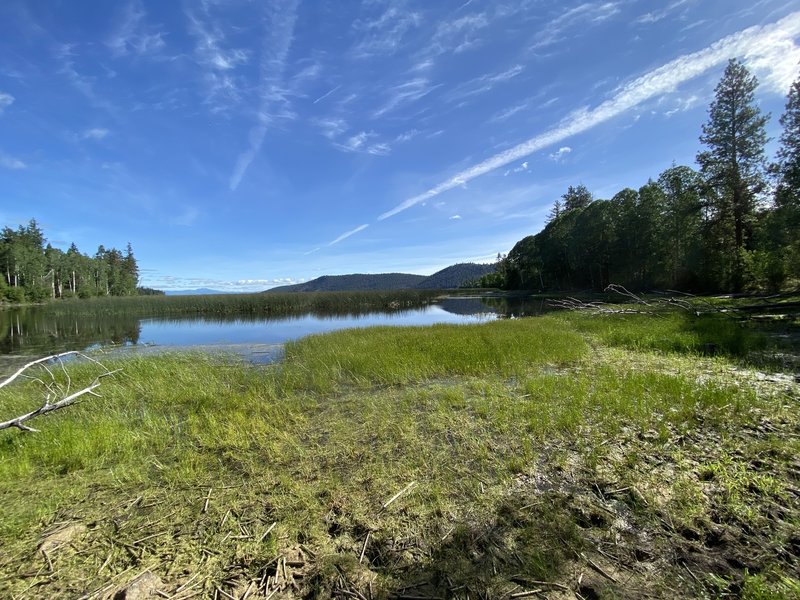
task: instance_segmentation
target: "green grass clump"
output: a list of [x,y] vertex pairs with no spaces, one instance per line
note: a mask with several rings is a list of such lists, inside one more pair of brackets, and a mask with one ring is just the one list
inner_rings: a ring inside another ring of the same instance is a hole
[[664,352],[687,353],[744,357],[749,353],[764,349],[768,343],[766,337],[747,325],[726,314],[708,314],[699,316],[683,311],[667,311],[655,315],[641,314],[607,314],[561,313],[557,317],[569,323],[579,331],[592,335],[604,344],[638,350],[655,350]]
[[329,390],[342,383],[368,385],[396,385],[448,376],[476,376],[495,374],[507,377],[521,373],[535,365],[565,363],[579,359],[587,350],[586,342],[577,334],[566,330],[555,320],[544,317],[517,321],[498,321],[475,325],[437,325],[413,328],[378,327],[365,330],[355,329],[308,337],[286,344],[286,379],[293,385],[318,390]]

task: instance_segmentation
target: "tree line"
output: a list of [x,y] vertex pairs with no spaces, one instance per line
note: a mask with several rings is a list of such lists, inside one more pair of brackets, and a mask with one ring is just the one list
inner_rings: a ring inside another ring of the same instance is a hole
[[5,226],[0,235],[0,266],[3,274],[0,278],[0,299],[13,303],[45,301],[49,299],[78,297],[83,298],[98,296],[128,296],[138,294],[139,269],[129,242],[124,253],[114,248],[107,249],[100,245],[93,257],[81,253],[73,242],[66,252],[49,244],[35,219],[31,219],[27,225],[20,225],[16,230]]
[[499,256],[496,273],[485,276],[480,283],[489,288],[554,290],[603,289],[612,282],[636,289],[672,289],[696,292],[737,292],[781,289],[800,280],[800,78],[791,87],[780,123],[783,130],[774,162],[768,163],[764,149],[768,139],[765,128],[770,116],[762,114],[755,101],[756,79],[740,61],[731,58],[716,89],[700,139],[704,147],[695,157],[699,169],[675,164],[637,190],[626,188],[607,200],[597,200],[584,185],[572,186],[555,202],[543,231],[520,240],[506,256]]

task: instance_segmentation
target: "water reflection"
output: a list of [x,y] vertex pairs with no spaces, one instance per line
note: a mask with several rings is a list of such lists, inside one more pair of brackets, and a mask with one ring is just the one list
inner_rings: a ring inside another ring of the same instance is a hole
[[465,323],[505,317],[516,317],[540,313],[544,307],[521,298],[505,297],[449,297],[421,309],[363,313],[341,312],[316,312],[293,316],[273,317],[266,315],[206,316],[188,315],[148,318],[121,313],[71,314],[47,306],[22,308],[0,311],[0,352],[2,363],[19,362],[20,357],[41,356],[69,350],[83,350],[90,347],[107,346],[175,348],[192,347],[226,349],[245,353],[252,362],[267,362],[274,359],[285,342],[308,335],[346,328],[380,325],[430,325],[436,323]]
[[67,350],[82,349],[98,344],[106,345],[110,344],[121,345],[138,343],[141,331],[139,319],[122,315],[96,315],[91,317],[57,314],[46,310],[46,307],[23,307],[15,310],[0,311],[0,355],[17,354],[33,355],[62,352]]

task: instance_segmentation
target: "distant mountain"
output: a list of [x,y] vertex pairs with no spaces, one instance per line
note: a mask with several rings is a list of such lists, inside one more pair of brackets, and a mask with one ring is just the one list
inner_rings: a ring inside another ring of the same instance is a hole
[[351,291],[384,290],[411,289],[424,280],[426,276],[398,273],[390,273],[388,274],[357,274],[330,276],[323,276],[310,281],[298,284],[277,287],[267,290],[267,292],[307,292],[330,291]]
[[461,287],[464,283],[476,280],[484,275],[495,271],[495,264],[460,263],[445,268],[431,275],[417,285],[416,288],[433,289],[451,289]]
[[200,288],[198,289],[176,290],[168,290],[164,293],[169,296],[182,295],[205,295],[226,294],[237,293],[235,292],[223,291],[210,289],[206,288]]
[[330,276],[323,276],[305,283],[277,287],[269,289],[266,293],[303,292],[338,291],[398,290],[403,289],[451,289],[460,287],[465,282],[477,279],[483,275],[494,271],[494,265],[483,265],[472,263],[462,263],[445,268],[430,276],[398,273],[378,274],[357,274]]

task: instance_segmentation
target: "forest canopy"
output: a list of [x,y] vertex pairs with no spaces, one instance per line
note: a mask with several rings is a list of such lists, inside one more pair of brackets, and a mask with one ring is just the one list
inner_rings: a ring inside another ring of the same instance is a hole
[[637,190],[626,188],[607,200],[594,199],[585,185],[573,186],[554,204],[544,230],[520,240],[509,253],[498,260],[497,274],[483,278],[484,287],[547,290],[603,289],[612,282],[640,290],[659,288],[699,292],[775,291],[800,281],[800,78],[792,85],[780,123],[783,127],[775,162],[768,165],[765,154],[767,115],[763,115],[755,101],[756,79],[740,61],[731,58],[716,89],[700,139],[704,147],[696,156],[699,169],[675,164]]
[[0,279],[0,299],[14,303],[43,301],[57,298],[136,295],[139,278],[139,269],[129,242],[124,253],[114,248],[107,249],[100,245],[93,257],[81,253],[73,242],[66,252],[52,246],[47,240],[35,219],[31,219],[26,226],[20,225],[16,230],[5,226],[0,235],[0,265],[3,275]]

